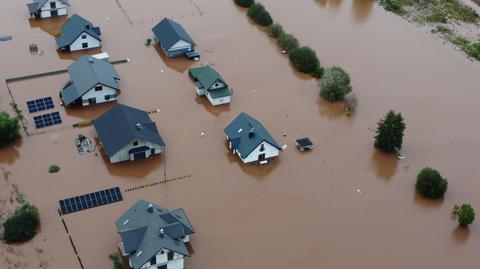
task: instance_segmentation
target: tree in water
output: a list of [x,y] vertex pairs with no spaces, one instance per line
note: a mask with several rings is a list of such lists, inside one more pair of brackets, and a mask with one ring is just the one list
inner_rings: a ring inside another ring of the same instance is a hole
[[388,153],[393,153],[401,149],[403,141],[404,131],[406,127],[401,113],[396,113],[393,111],[389,111],[385,117],[378,122],[375,139],[375,147],[380,149]]

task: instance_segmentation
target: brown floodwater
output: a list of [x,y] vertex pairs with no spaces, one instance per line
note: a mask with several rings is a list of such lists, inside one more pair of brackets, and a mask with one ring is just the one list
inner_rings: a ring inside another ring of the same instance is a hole
[[[480,221],[466,229],[458,228],[450,213],[455,203],[468,202],[479,209],[480,129],[477,125],[480,65],[421,29],[384,10],[371,1],[311,0],[300,1],[261,0],[274,18],[303,44],[315,48],[323,66],[339,65],[350,73],[354,91],[361,102],[353,117],[345,117],[343,104],[330,104],[319,99],[316,81],[293,71],[286,56],[281,54],[272,39],[246,18],[245,10],[234,6],[233,1],[189,0],[101,1],[72,1],[70,14],[78,13],[100,26],[103,34],[102,51],[109,53],[111,59],[129,58],[131,62],[115,66],[121,78],[119,102],[149,111],[161,109],[151,115],[167,145],[166,154],[149,160],[111,165],[98,148],[91,154],[79,156],[73,141],[80,132],[93,139],[95,132],[92,127],[72,128],[71,124],[96,117],[112,105],[67,109],[59,105],[58,92],[69,76],[64,74],[9,84],[14,100],[25,110],[25,101],[51,95],[64,121],[62,125],[37,132],[32,125],[32,116],[24,111],[27,128],[34,135],[24,136],[18,143],[0,150],[0,165],[10,173],[8,178],[40,209],[42,226],[40,232],[31,243],[15,246],[14,252],[1,245],[0,261],[16,258],[24,263],[6,268],[38,268],[40,263],[49,268],[81,268],[69,240],[70,235],[85,269],[111,268],[108,255],[115,252],[119,239],[113,221],[139,198],[150,200],[164,207],[185,209],[196,231],[190,242],[195,254],[185,260],[188,268],[452,268],[460,264],[473,269],[480,244]],[[57,54],[53,35],[60,25],[56,19],[50,22],[31,22],[23,1],[5,0],[0,3],[1,34],[13,35],[13,41],[0,42],[0,79],[21,75],[65,68],[79,55]],[[276,160],[264,167],[242,165],[225,147],[223,128],[243,110],[262,121],[279,143],[289,147]],[[202,57],[199,63],[164,57],[155,46],[145,47],[145,40],[152,37],[151,28],[165,16],[181,22],[198,44]],[[161,180],[165,178],[187,177],[166,184],[125,192],[122,202],[63,216],[69,231],[68,236],[57,212],[58,200],[115,186],[124,190]],[[217,69],[234,90],[231,105],[214,109],[204,99],[196,97],[187,68],[208,62]],[[376,151],[372,146],[375,124],[390,108],[403,113],[407,126],[402,160]],[[449,188],[443,201],[432,202],[415,195],[414,184],[417,171],[426,166],[437,168],[449,181]],[[309,136],[317,145],[312,152],[301,153],[293,147],[296,136]],[[10,97],[5,84],[0,84],[1,109],[9,110]],[[28,45],[35,42],[44,53],[40,55],[30,54]],[[54,175],[47,173],[50,164],[58,164],[62,170]],[[5,183],[1,194],[11,194],[10,185]]]

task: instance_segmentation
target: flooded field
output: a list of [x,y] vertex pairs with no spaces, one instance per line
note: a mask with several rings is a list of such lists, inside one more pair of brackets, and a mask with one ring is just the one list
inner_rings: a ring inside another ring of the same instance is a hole
[[[71,1],[70,14],[78,13],[102,29],[102,50],[115,59],[129,58],[131,62],[114,66],[121,77],[119,102],[149,111],[159,109],[159,113],[151,114],[167,146],[165,155],[139,162],[110,165],[100,149],[83,156],[78,155],[73,140],[79,134],[95,137],[93,127],[71,128],[72,123],[97,117],[112,105],[70,109],[60,106],[58,92],[68,78],[65,74],[8,84],[13,96],[31,125],[32,120],[25,106],[26,101],[51,95],[64,121],[62,125],[46,129],[45,133],[25,136],[15,145],[0,150],[0,164],[27,199],[39,207],[42,225],[39,233],[32,242],[13,247],[20,255],[11,254],[5,245],[0,245],[0,261],[12,268],[58,268],[81,268],[57,210],[58,200],[115,186],[123,190],[169,178],[192,175],[181,180],[123,193],[125,201],[63,216],[85,269],[112,268],[108,255],[115,252],[120,239],[113,221],[140,197],[168,208],[184,207],[196,231],[191,242],[194,254],[185,260],[187,268],[451,268],[460,264],[468,268],[474,267],[480,243],[480,222],[460,230],[450,214],[455,203],[469,202],[478,210],[480,203],[478,175],[480,171],[480,129],[477,125],[480,65],[420,29],[385,11],[372,1],[352,0],[261,0],[274,19],[303,44],[315,48],[323,66],[339,65],[350,73],[354,91],[361,102],[354,117],[346,117],[342,104],[330,104],[319,99],[316,81],[293,71],[287,59],[261,29],[248,20],[243,9],[236,7],[232,1],[190,0],[101,1]],[[24,2],[8,0],[0,2],[1,34],[13,35],[13,41],[0,42],[0,79],[66,68],[77,56],[56,53],[54,37],[62,19],[42,23],[29,21]],[[242,110],[260,120],[281,145],[289,145],[280,157],[265,167],[245,166],[229,153],[224,142],[223,130]],[[166,59],[157,47],[145,47],[145,39],[154,37],[150,29],[165,16],[182,23],[198,44],[202,57],[199,63],[178,59]],[[205,99],[196,97],[187,69],[207,62],[215,67],[233,89],[232,104],[214,109]],[[407,126],[403,152],[407,158],[402,161],[373,149],[373,131],[377,122],[390,108],[403,113]],[[415,195],[414,184],[417,172],[426,165],[436,168],[450,181],[444,201],[432,202]],[[317,145],[314,151],[302,153],[295,149],[295,136],[309,136]],[[0,86],[1,110],[9,110],[10,96],[3,82]],[[27,48],[35,42],[44,55],[31,54]],[[62,167],[58,174],[49,174],[47,170],[52,163]],[[1,183],[1,195],[11,193],[10,184]],[[6,259],[24,261],[21,265],[8,264]]]

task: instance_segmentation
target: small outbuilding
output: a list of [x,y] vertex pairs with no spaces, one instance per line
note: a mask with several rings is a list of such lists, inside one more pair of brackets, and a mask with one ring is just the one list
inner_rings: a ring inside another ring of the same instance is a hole
[[190,36],[181,25],[174,21],[168,18],[164,18],[163,20],[159,22],[156,26],[152,28],[155,37],[155,41],[158,42],[165,55],[169,57],[184,56],[190,59],[199,59],[199,54],[195,48],[196,44]]
[[297,146],[301,151],[310,150],[314,148],[314,143],[307,137],[303,138],[300,138],[295,140],[295,142]]
[[101,60],[91,56],[82,56],[68,67],[68,72],[71,80],[65,84],[60,92],[60,97],[64,105],[68,106],[80,103],[84,106],[114,101],[120,92],[118,84],[119,76],[112,64],[105,60]]
[[235,154],[239,156],[243,163],[248,163],[257,162],[261,164],[267,163],[269,159],[279,156],[282,148],[279,145],[261,123],[246,113],[242,112],[224,130],[228,144],[229,149]]
[[31,17],[40,18],[46,18],[59,16],[63,16],[67,15],[67,10],[70,5],[68,0],[33,0],[33,2],[26,5],[28,9]]
[[208,65],[204,65],[206,66],[190,68],[189,73],[190,77],[195,81],[195,90],[198,96],[206,96],[210,103],[215,106],[230,103],[231,99],[232,92],[231,90],[225,81],[213,68]]
[[165,144],[159,133],[156,124],[150,118],[147,112],[121,104],[118,104],[93,121],[94,127],[101,145],[106,154],[109,158],[111,163],[116,163],[129,160],[131,161],[149,158],[164,151]]
[[139,200],[119,218],[115,222],[116,227],[121,239],[119,246],[122,254],[128,261],[130,268],[137,269],[184,269],[184,256],[191,256],[186,244],[190,241],[190,236],[195,232],[185,212],[182,208],[171,211],[150,202],[143,200]]
[[99,27],[96,27],[90,22],[84,18],[77,14],[75,14],[67,20],[61,27],[61,35],[56,38],[57,49],[65,51],[76,51],[89,49],[93,48],[97,48],[101,46],[101,31]]

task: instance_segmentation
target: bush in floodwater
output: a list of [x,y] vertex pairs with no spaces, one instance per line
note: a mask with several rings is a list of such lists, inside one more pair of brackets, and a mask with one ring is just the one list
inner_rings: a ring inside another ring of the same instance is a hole
[[461,226],[467,226],[473,222],[475,218],[475,214],[474,210],[470,204],[462,204],[461,206],[455,205],[453,212],[453,213],[457,218],[458,221]]
[[447,180],[443,178],[437,170],[427,167],[422,169],[419,173],[417,177],[416,188],[423,197],[433,199],[437,199],[443,197],[447,189],[448,185]]
[[404,10],[404,6],[406,1],[402,0],[380,0],[379,2],[381,6],[383,6],[385,10],[392,12],[399,15],[403,15],[407,12]]
[[60,167],[56,165],[50,165],[48,171],[50,173],[56,173],[60,171]]
[[318,72],[318,68],[320,67],[320,62],[317,57],[316,53],[311,48],[307,47],[300,47],[292,50],[289,55],[289,58],[295,68],[302,73],[306,73],[313,74],[314,72]]
[[319,84],[320,90],[320,96],[330,102],[335,102],[343,99],[345,95],[351,92],[352,88],[350,82],[351,82],[349,74],[339,67],[335,66],[327,69]]
[[18,117],[12,117],[6,112],[0,112],[0,147],[2,147],[12,142],[20,137],[19,128],[20,128],[19,121]]
[[24,203],[22,207],[16,210],[12,216],[8,217],[6,221],[3,223],[4,229],[4,239],[7,243],[24,242],[29,240],[35,236],[37,232],[37,229],[40,223],[39,214],[37,207],[28,203]]
[[277,45],[284,51],[288,52],[299,47],[299,43],[298,41],[293,35],[285,33],[281,33],[279,37],[278,36]]
[[247,16],[249,16],[253,21],[262,26],[268,26],[272,24],[273,20],[268,12],[268,11],[265,10],[264,6],[258,3],[253,3],[255,4],[251,5],[247,12]]
[[275,23],[268,27],[267,32],[271,37],[276,38],[277,38],[284,33],[283,28],[280,24]]
[[385,152],[389,153],[393,153],[401,149],[403,141],[404,131],[406,127],[401,113],[396,113],[393,111],[389,111],[385,117],[378,122],[375,139],[375,147],[380,149]]
[[152,40],[151,38],[147,38],[145,44],[146,47],[150,47],[151,46]]
[[254,4],[254,0],[234,0],[234,1],[237,5],[245,8],[249,8],[250,6]]
[[114,269],[126,269],[119,255],[115,253],[116,254],[113,254],[109,255],[109,258],[112,262],[114,266]]

